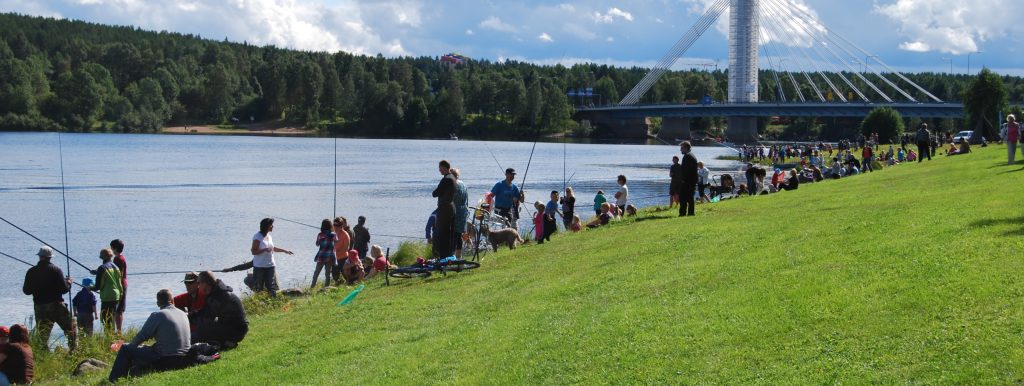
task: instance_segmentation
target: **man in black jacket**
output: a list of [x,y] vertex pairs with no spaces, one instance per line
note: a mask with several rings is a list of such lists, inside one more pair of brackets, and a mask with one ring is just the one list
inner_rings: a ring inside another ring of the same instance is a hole
[[439,172],[443,176],[436,189],[432,192],[432,196],[437,198],[437,214],[434,226],[433,240],[432,243],[434,257],[439,258],[444,258],[453,255],[452,242],[452,237],[455,211],[454,196],[456,186],[455,179],[450,173],[451,164],[446,160],[440,160],[438,168]]
[[931,134],[927,128],[927,124],[922,122],[916,133],[916,140],[918,147],[918,162],[920,163],[926,156],[930,162],[931,159],[931,154],[929,145]]
[[682,186],[679,192],[680,196],[679,216],[694,216],[694,208],[695,202],[694,195],[698,177],[697,170],[697,159],[692,153],[692,149],[691,144],[687,141],[683,141],[680,146],[680,150],[683,155],[681,164],[682,178]]
[[23,294],[33,296],[34,309],[37,323],[37,334],[48,341],[54,323],[56,322],[64,332],[68,340],[69,348],[73,350],[76,346],[76,332],[73,325],[70,311],[63,300],[62,295],[70,291],[72,278],[66,277],[60,268],[50,262],[53,252],[51,248],[44,246],[38,251],[39,263],[29,269],[26,273],[23,288]]
[[232,293],[232,288],[215,278],[212,272],[204,271],[199,274],[198,286],[205,296],[205,304],[197,315],[197,327],[192,340],[195,343],[201,342],[221,345],[222,348],[232,348],[245,338],[248,331],[248,323],[244,307],[238,297]]

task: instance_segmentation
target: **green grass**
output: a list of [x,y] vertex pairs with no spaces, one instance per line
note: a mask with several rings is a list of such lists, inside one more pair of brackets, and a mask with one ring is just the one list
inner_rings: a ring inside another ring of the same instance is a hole
[[682,384],[821,383],[1024,384],[1024,228],[1024,162],[1006,167],[1004,146],[991,146],[969,155],[898,166],[862,176],[801,186],[798,191],[700,205],[696,217],[676,218],[671,211],[655,211],[596,230],[554,236],[551,242],[487,255],[483,267],[475,271],[422,280],[392,281],[392,287],[373,280],[351,305],[335,307],[348,288],[288,303],[282,310],[253,317],[250,334],[240,346],[212,365],[134,379],[141,384],[411,384],[434,383],[493,384]]

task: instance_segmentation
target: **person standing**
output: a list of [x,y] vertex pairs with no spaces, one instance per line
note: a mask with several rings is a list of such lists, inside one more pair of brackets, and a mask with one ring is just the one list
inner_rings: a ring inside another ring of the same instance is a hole
[[507,219],[514,225],[517,221],[519,216],[518,211],[519,204],[524,200],[524,194],[513,181],[516,175],[515,169],[508,167],[505,171],[505,179],[496,183],[491,190],[492,195],[494,198],[494,207],[497,214]]
[[679,211],[679,216],[694,216],[695,194],[695,188],[698,180],[697,165],[698,161],[692,153],[692,147],[689,141],[684,141],[680,146],[680,150],[683,155],[681,164],[682,168],[682,186]]
[[697,183],[697,192],[702,202],[710,202],[710,197],[706,193],[706,189],[709,185],[710,171],[704,166],[703,162],[698,162],[697,165],[698,169],[697,172],[698,176]]
[[72,325],[72,315],[64,301],[62,295],[70,292],[72,281],[71,276],[65,276],[60,268],[50,262],[54,253],[50,247],[45,246],[40,248],[37,254],[39,261],[37,265],[30,268],[26,273],[23,288],[23,294],[32,296],[36,321],[36,328],[38,335],[48,340],[54,323],[58,324],[68,338],[69,349],[74,350],[77,346],[77,333]]
[[352,249],[354,249],[358,252],[361,259],[366,258],[371,238],[368,228],[365,225],[367,219],[363,216],[359,216],[357,219],[357,225],[353,228],[352,243]]
[[332,274],[335,286],[340,285],[341,275],[341,270],[348,252],[351,248],[352,232],[348,225],[346,218],[339,216],[334,219],[333,223],[335,232],[338,238],[335,244],[335,255],[336,259],[335,263],[332,267]]
[[921,123],[916,133],[916,140],[918,148],[918,162],[920,163],[926,156],[930,162],[931,159],[930,142],[931,134],[927,128],[927,123]]
[[325,275],[324,287],[331,286],[331,276],[336,259],[335,243],[337,242],[338,238],[334,232],[331,220],[323,218],[320,233],[316,237],[315,244],[318,248],[318,252],[315,256],[314,260],[316,264],[310,289],[312,289],[316,287],[321,270],[323,270]]
[[78,329],[85,333],[86,336],[92,335],[94,320],[98,320],[97,303],[97,299],[95,295],[90,289],[93,284],[93,280],[89,278],[84,278],[81,284],[82,288],[75,296],[72,301],[75,313]]
[[118,303],[121,298],[122,289],[121,272],[113,262],[114,253],[111,249],[105,248],[100,251],[99,257],[103,263],[95,270],[96,274],[95,285],[90,289],[100,293],[101,324],[103,325],[105,333],[109,334],[115,327],[114,320]]
[[557,218],[562,215],[559,213],[558,206],[559,198],[558,191],[551,191],[549,201],[546,205],[544,211],[544,217],[543,226],[544,230],[543,237],[545,241],[550,241],[551,235],[557,232]]
[[110,248],[115,255],[113,262],[121,272],[121,280],[122,288],[121,295],[115,310],[114,319],[117,334],[121,334],[126,304],[127,278],[127,266],[126,259],[123,253],[125,245],[123,241],[119,239],[115,239],[110,242]]
[[460,171],[457,167],[450,170],[452,175],[455,179],[455,192],[454,196],[455,214],[453,227],[454,227],[453,239],[455,250],[455,255],[458,259],[462,257],[464,237],[463,237],[466,232],[467,223],[469,214],[468,199],[468,191],[466,186],[460,178]]
[[282,248],[276,247],[270,234],[273,229],[274,219],[270,218],[263,218],[260,223],[260,230],[253,235],[252,240],[251,247],[255,292],[267,290],[272,297],[275,297],[278,289],[278,285],[276,275],[276,264],[274,258],[274,252],[281,252],[289,255],[293,255],[292,251]]
[[681,180],[682,174],[681,167],[678,156],[672,156],[672,164],[670,167],[670,203],[669,208],[671,208],[675,205],[679,204],[679,190],[681,186]]
[[574,214],[575,200],[574,191],[572,187],[565,187],[565,197],[560,199],[562,215],[563,215],[563,223],[566,229],[570,229],[572,225]]
[[[865,146],[862,150],[862,161],[863,169],[867,171],[873,171],[871,164],[873,160],[873,148],[870,146]],[[903,145],[905,148],[905,139]]]
[[[164,358],[175,357],[183,358],[188,352],[191,345],[190,336],[190,325],[187,315],[172,304],[172,295],[170,289],[162,289],[157,294],[157,304],[160,310],[152,313],[130,343],[124,344],[119,349],[108,377],[109,382],[115,383],[119,379],[128,375],[130,370],[133,366],[154,364]],[[156,340],[152,346],[143,346],[142,343],[150,339]]]
[[[1020,129],[1020,124],[1016,121],[1016,117],[1012,114],[1007,115],[1007,122],[1003,125],[1002,136],[1006,141],[1008,150],[1008,165],[1011,165],[1015,163],[1015,156],[1017,144],[1020,137],[1021,130]],[[1022,153],[1024,153],[1024,147],[1022,147]]]
[[626,176],[622,175],[617,175],[617,182],[620,186],[619,190],[614,194],[616,201],[617,213],[613,214],[616,216],[623,216],[625,208],[628,203],[628,191],[627,180]]
[[451,164],[446,160],[441,160],[438,164],[438,170],[442,177],[438,185],[432,193],[432,197],[437,198],[437,215],[434,227],[434,239],[432,243],[434,257],[439,258],[444,258],[452,255],[453,251],[451,247],[452,242],[453,224],[455,213],[454,197],[455,191],[455,178],[450,174]]

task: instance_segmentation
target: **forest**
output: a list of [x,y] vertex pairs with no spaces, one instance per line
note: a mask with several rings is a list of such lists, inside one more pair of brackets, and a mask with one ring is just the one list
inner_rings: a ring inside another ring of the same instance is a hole
[[[644,76],[648,69],[586,64],[548,66],[514,61],[495,62],[468,58],[443,62],[442,55],[392,58],[344,53],[311,52],[209,39],[194,35],[14,14],[0,14],[0,131],[92,131],[152,133],[168,125],[230,124],[256,122],[277,122],[314,129],[318,135],[393,137],[446,137],[450,134],[479,138],[523,138],[562,133],[580,136],[600,136],[605,134],[571,120],[576,106],[601,105],[617,102]],[[643,103],[679,103],[709,95],[717,102],[726,99],[727,71],[688,70],[667,72],[643,98]],[[905,75],[944,101],[960,101],[972,78],[962,74],[919,73]],[[791,101],[796,93],[787,75],[761,71],[761,101],[779,101],[777,79],[781,79],[782,91]],[[1024,81],[1019,77],[1001,76],[1009,101],[1024,100]],[[807,136],[816,124],[795,120],[786,136]],[[721,126],[722,118],[695,119],[694,129],[712,131]],[[915,99],[926,100],[926,95],[897,79],[902,89],[913,91]],[[802,82],[801,91],[809,97],[815,94],[812,86]],[[572,91],[593,89],[593,96],[577,97]]]

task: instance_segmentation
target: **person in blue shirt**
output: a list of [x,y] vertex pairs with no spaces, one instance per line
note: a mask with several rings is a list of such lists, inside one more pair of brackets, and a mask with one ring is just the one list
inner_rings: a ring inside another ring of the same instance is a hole
[[512,168],[505,169],[505,179],[496,183],[491,191],[494,197],[494,207],[497,214],[508,219],[514,224],[518,219],[518,211],[519,203],[524,200],[524,194],[513,181],[516,175],[516,171]]
[[558,191],[551,191],[550,197],[550,201],[546,204],[544,214],[544,220],[543,239],[546,241],[550,241],[550,236],[557,231],[557,223],[556,219],[562,215],[558,209],[559,194]]
[[436,222],[437,210],[435,209],[430,215],[426,224],[425,231],[425,237],[428,244],[432,244],[433,238],[433,229]]
[[97,301],[96,295],[89,289],[93,284],[93,280],[89,278],[82,279],[82,288],[73,299],[72,303],[75,310],[78,328],[82,330],[87,336],[93,334],[93,321],[98,319],[98,315],[96,307]]

